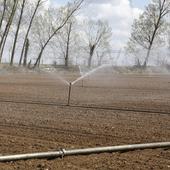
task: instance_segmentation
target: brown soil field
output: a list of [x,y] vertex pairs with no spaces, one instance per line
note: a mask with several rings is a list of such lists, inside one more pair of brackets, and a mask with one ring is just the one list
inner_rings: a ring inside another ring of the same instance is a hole
[[[109,146],[129,144],[159,142],[166,142],[170,141],[170,75],[119,74],[102,74],[90,76],[79,82],[72,87],[70,106],[67,106],[68,86],[61,82],[55,74],[34,73],[16,74],[10,74],[0,75],[0,154],[3,155],[50,151],[55,151],[61,148],[69,149],[76,148],[82,148],[104,146]],[[6,163],[0,163],[0,170],[58,170],[62,169],[67,170],[112,170],[136,170],[138,169],[143,170],[147,169],[157,170],[161,169],[170,170],[170,149],[149,149],[147,150],[139,150],[127,152],[96,154],[81,156],[75,156],[46,160],[45,159],[10,162]],[[65,78],[70,81],[75,79],[79,75],[73,74],[64,74]]]

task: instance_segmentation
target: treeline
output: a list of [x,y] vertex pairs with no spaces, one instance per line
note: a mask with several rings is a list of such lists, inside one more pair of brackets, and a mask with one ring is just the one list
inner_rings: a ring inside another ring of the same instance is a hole
[[39,66],[42,60],[42,56],[46,60],[56,60],[51,58],[52,55],[62,59],[65,66],[68,67],[69,63],[77,57],[82,56],[80,57],[86,56],[88,66],[91,67],[93,57],[97,56],[98,60],[98,64],[101,64],[103,57],[110,54],[110,44],[112,31],[110,27],[106,21],[82,20],[78,19],[75,15],[77,11],[81,9],[84,0],[75,0],[70,2],[63,7],[58,8],[54,7],[47,7],[44,0],[36,0],[32,1],[28,0],[0,0],[0,64],[4,61],[8,61],[11,66],[17,64],[20,66],[26,66],[34,68]]
[[[127,44],[126,48],[126,52],[129,54],[133,55],[135,58],[135,64],[139,67],[146,68],[149,62],[150,57],[154,54],[154,57],[159,57],[156,59],[160,62],[156,64],[166,64],[169,62],[165,59],[167,51],[169,51],[170,43],[170,30],[169,21],[170,5],[170,1],[168,0],[152,0],[141,15],[140,15],[138,19],[135,19],[133,24],[132,27],[131,35]],[[159,50],[160,52],[162,54],[159,54]],[[152,52],[156,51],[156,53]]]

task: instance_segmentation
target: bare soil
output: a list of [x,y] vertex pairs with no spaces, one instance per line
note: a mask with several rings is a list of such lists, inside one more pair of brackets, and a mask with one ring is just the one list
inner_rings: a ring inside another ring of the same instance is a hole
[[[70,106],[66,106],[67,104],[68,86],[63,83],[53,75],[33,73],[18,74],[12,74],[0,75],[0,153],[1,155],[49,151],[54,151],[63,148],[67,149],[117,145],[128,144],[158,142],[165,142],[170,141],[170,75],[149,75],[131,74],[127,75],[119,74],[113,75],[109,74],[92,76],[88,77],[84,80],[79,82],[72,87]],[[54,170],[58,169],[79,170],[91,169],[102,170],[109,170],[113,169],[118,170],[147,169],[160,170],[158,169],[170,170],[170,149],[150,149],[148,150],[141,150],[119,153],[115,153],[95,154],[87,156],[76,156],[53,159],[54,160],[32,160],[4,163],[0,163],[0,170]],[[78,75],[69,74],[64,77],[69,80],[74,80]]]

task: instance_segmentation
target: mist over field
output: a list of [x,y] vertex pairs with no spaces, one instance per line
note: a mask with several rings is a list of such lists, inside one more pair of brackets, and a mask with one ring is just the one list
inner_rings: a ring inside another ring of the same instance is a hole
[[170,127],[170,25],[169,21],[170,11],[170,0],[162,0],[70,0],[0,0],[0,132],[0,170],[73,170],[77,169],[100,170],[114,169],[118,170],[139,169],[145,170],[152,169],[157,170],[162,169],[166,170],[170,168]]

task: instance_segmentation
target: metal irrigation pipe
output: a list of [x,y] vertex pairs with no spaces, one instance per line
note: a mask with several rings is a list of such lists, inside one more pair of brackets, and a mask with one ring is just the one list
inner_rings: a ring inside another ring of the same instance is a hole
[[80,149],[76,149],[68,150],[62,149],[58,151],[50,152],[33,153],[27,154],[14,155],[6,156],[0,156],[0,162],[5,162],[21,160],[35,159],[50,158],[54,158],[67,156],[80,155],[97,154],[107,152],[112,152],[129,151],[143,149],[147,149],[166,148],[170,148],[170,142],[161,142],[159,143],[155,143],[137,144],[128,145],[116,146],[102,147],[92,148]]
[[84,87],[84,79],[82,79],[82,87]]
[[68,98],[67,106],[68,105],[69,107],[70,103],[71,95],[72,83],[70,81],[69,85]]

